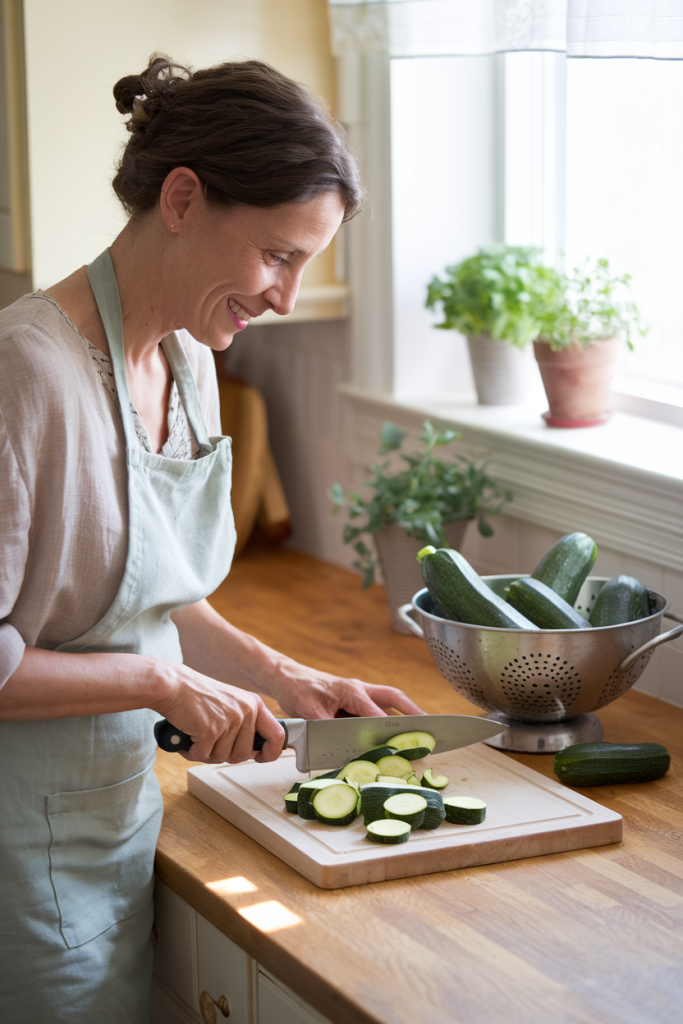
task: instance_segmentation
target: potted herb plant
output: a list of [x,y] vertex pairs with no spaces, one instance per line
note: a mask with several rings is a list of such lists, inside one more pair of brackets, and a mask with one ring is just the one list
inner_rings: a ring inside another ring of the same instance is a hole
[[609,392],[619,350],[624,341],[631,350],[634,336],[645,333],[637,306],[632,298],[629,275],[615,275],[610,269],[608,259],[583,262],[565,281],[565,299],[560,309],[545,315],[540,338],[534,341],[534,353],[539,366],[549,405],[544,418],[549,425],[563,427],[580,427],[604,423],[610,414],[607,408]]
[[539,337],[545,323],[564,307],[563,277],[553,269],[544,265],[538,248],[495,244],[479,249],[476,254],[446,269],[444,278],[434,277],[428,286],[426,305],[429,309],[441,308],[444,321],[436,325],[442,329],[456,330],[467,336],[472,367],[479,403],[489,405],[512,404],[523,400],[528,373],[521,349]]
[[[355,492],[345,494],[340,484],[333,484],[329,493],[335,512],[346,506],[349,520],[344,527],[343,542],[352,544],[357,557],[353,564],[363,575],[363,588],[374,583],[376,569],[381,563],[394,630],[403,634],[409,631],[396,614],[397,608],[408,601],[422,586],[420,568],[416,558],[418,550],[426,544],[460,548],[469,522],[476,518],[481,535],[488,536],[494,534],[487,517],[498,514],[505,501],[511,500],[511,494],[488,475],[485,464],[462,455],[453,456],[447,461],[435,457],[435,449],[451,444],[459,436],[451,430],[438,431],[426,420],[421,440],[424,445],[423,453],[407,454],[401,450],[407,432],[390,422],[385,422],[380,431],[380,456],[387,456],[393,452],[400,453],[400,462],[387,458],[371,467],[373,477],[363,485],[371,489],[367,498]],[[365,542],[366,537],[373,537],[375,550]]]

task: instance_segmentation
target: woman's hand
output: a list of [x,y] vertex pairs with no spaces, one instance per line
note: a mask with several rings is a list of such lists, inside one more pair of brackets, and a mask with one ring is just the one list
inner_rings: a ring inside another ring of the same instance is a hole
[[[154,703],[154,708],[176,727],[191,736],[194,745],[183,755],[187,760],[211,763],[236,763],[252,758],[260,762],[275,760],[282,751],[285,732],[257,694],[217,681],[186,666],[167,662],[158,662],[157,667],[162,680],[161,690],[166,694]],[[265,739],[263,751],[253,754],[253,739],[256,731]]]
[[316,719],[334,718],[340,710],[359,717],[379,716],[398,712],[411,715],[424,713],[402,690],[393,687],[366,683],[359,680],[340,677],[301,665],[288,659],[282,659],[279,676],[269,678],[269,690],[289,717]]

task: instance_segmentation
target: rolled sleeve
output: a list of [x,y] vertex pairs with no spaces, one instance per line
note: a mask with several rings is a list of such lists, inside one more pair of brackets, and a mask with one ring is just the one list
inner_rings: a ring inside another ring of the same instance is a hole
[[22,660],[24,652],[26,646],[21,636],[15,627],[8,623],[3,623],[0,627],[0,689],[17,669]]
[[30,506],[26,487],[10,442],[4,418],[0,409],[0,688],[16,670],[23,657],[25,643],[19,631],[9,621],[23,582],[28,552],[28,543],[30,528]]

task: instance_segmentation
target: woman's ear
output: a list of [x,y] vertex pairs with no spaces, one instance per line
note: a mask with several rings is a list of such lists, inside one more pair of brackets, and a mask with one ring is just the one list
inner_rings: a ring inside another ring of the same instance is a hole
[[180,233],[193,206],[204,201],[204,191],[202,183],[194,171],[185,167],[176,167],[168,174],[162,186],[160,197],[160,208],[162,216],[167,228],[174,233]]

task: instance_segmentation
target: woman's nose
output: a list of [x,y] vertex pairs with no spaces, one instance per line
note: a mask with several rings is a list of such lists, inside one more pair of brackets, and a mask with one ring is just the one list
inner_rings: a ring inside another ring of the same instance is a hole
[[279,315],[285,315],[292,312],[294,308],[300,285],[302,275],[298,274],[291,279],[283,281],[279,281],[265,292],[264,296],[270,304],[275,313]]

